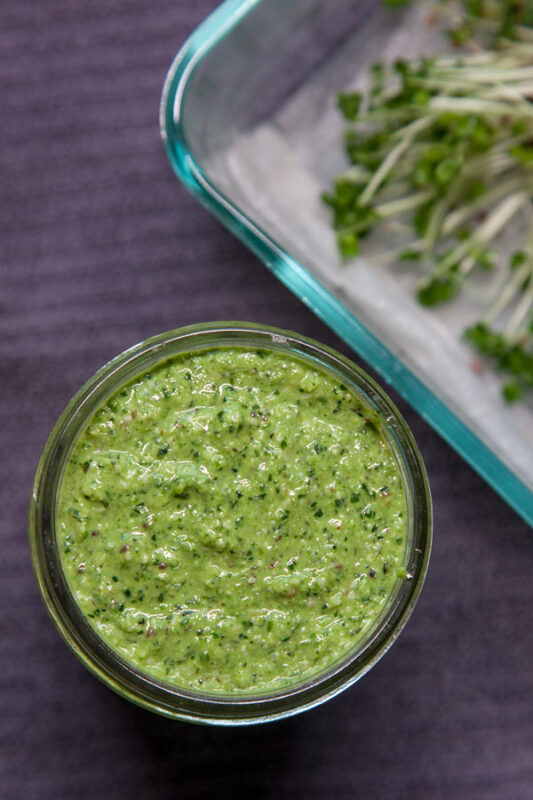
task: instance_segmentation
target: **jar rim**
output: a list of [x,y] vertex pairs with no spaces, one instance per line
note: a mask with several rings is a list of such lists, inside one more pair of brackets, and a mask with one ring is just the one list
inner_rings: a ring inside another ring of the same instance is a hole
[[[349,359],[325,345],[296,333],[264,325],[242,322],[214,322],[194,325],[167,331],[145,340],[124,351],[102,366],[76,393],[58,419],[45,445],[36,472],[30,505],[29,524],[30,547],[34,571],[45,606],[63,639],[89,670],[118,693],[137,704],[171,718],[223,725],[235,725],[269,721],[292,715],[322,703],[350,686],[366,673],[392,645],[405,625],[417,601],[427,572],[432,540],[432,512],[429,486],[422,458],[409,427],[392,401],[371,377]],[[358,646],[317,676],[268,694],[217,695],[191,692],[152,678],[126,661],[101,639],[87,621],[70,592],[60,564],[55,535],[55,502],[63,471],[73,444],[89,420],[110,394],[146,369],[178,354],[222,348],[258,348],[285,353],[340,378],[378,414],[399,464],[410,508],[408,537],[407,578],[403,580],[380,620]]]

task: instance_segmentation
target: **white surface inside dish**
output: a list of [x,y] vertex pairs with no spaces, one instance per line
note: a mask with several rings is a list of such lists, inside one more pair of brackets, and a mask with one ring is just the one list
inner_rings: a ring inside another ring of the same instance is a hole
[[[273,116],[247,134],[239,136],[212,168],[231,199],[324,285],[455,413],[528,487],[533,488],[533,415],[531,400],[507,406],[501,396],[502,378],[461,339],[464,329],[480,318],[480,295],[494,287],[494,274],[466,290],[458,300],[427,311],[417,303],[414,291],[419,275],[418,269],[397,263],[387,264],[379,256],[391,246],[382,236],[364,242],[364,257],[344,266],[339,257],[328,211],[319,198],[334,177],[348,167],[342,142],[346,125],[336,107],[336,92],[364,85],[368,66],[378,60],[390,61],[422,54],[431,55],[447,50],[447,42],[419,7],[411,10],[401,27],[381,13],[355,32],[333,56],[305,82]],[[506,233],[512,248],[512,229]]]

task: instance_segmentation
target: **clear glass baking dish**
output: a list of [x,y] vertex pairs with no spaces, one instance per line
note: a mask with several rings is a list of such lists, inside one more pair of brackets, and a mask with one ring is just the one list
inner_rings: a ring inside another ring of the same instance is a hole
[[346,272],[338,258],[327,212],[318,195],[344,167],[342,140],[343,123],[335,107],[335,93],[355,83],[357,76],[385,53],[407,55],[418,48],[426,32],[412,9],[384,12],[378,0],[227,0],[190,36],[171,66],[163,89],[160,120],[162,136],[174,171],[201,202],[262,259],[270,270],[394,387],[526,520],[533,524],[533,415],[527,402],[508,408],[501,400],[498,383],[489,369],[482,375],[474,368],[472,352],[461,341],[447,307],[435,314],[417,306],[403,273],[379,271],[369,258]]

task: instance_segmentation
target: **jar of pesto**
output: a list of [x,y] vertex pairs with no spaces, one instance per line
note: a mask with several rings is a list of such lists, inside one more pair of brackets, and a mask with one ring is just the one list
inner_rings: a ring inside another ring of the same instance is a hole
[[389,398],[363,371],[332,349],[293,333],[246,323],[212,323],[167,332],[131,348],[100,369],[71,400],[48,439],[37,470],[30,510],[30,541],[34,569],[43,599],[59,632],[81,661],[113,690],[140,705],[175,719],[227,725],[247,724],[283,718],[321,703],[356,682],[387,650],[406,623],[423,585],[431,547],[431,502],[424,465],[410,431]]

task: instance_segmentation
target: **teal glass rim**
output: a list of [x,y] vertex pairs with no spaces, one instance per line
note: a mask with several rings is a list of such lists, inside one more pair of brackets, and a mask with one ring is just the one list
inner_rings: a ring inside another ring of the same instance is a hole
[[160,108],[160,131],[172,169],[191,193],[262,261],[275,275],[290,290],[359,355],[417,411],[509,504],[528,524],[533,525],[533,491],[441,400],[353,314],[300,263],[215,185],[195,158],[185,130],[186,102],[192,75],[212,49],[237,27],[244,17],[269,0],[225,0],[191,35],[178,52],[168,71],[163,87]]
[[[191,326],[161,334],[134,346],[103,366],[75,395],[59,418],[46,443],[37,469],[30,506],[29,523],[30,546],[34,571],[44,603],[61,636],[86,667],[109,687],[134,703],[171,718],[201,723],[225,725],[242,725],[281,719],[320,704],[352,685],[370,669],[394,642],[406,623],[419,596],[427,571],[432,539],[432,516],[430,492],[423,461],[409,428],[385,392],[362,370],[334,350],[292,332],[240,322],[224,322]],[[340,379],[380,416],[384,433],[395,453],[402,471],[409,511],[408,538],[405,560],[406,578],[398,580],[388,605],[367,636],[355,649],[325,671],[306,681],[267,695],[204,695],[183,690],[155,679],[137,669],[112,650],[98,635],[76,604],[62,571],[55,533],[55,505],[63,471],[75,442],[96,411],[113,392],[136,375],[177,354],[222,347],[261,348],[291,355]]]

